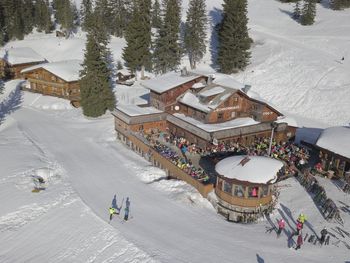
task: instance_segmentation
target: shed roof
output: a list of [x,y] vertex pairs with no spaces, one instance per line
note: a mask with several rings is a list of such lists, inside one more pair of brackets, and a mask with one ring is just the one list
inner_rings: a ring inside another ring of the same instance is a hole
[[339,126],[335,127],[331,127],[324,130],[319,137],[316,143],[317,146],[335,153],[350,159],[350,127],[346,127]]
[[216,164],[216,172],[225,177],[242,181],[261,184],[272,183],[276,181],[278,171],[285,165],[281,161],[267,157],[259,156],[249,156],[242,155],[238,156],[234,156],[226,158]]
[[6,61],[8,63],[12,65],[26,64],[29,63],[44,62],[47,60],[32,49],[28,47],[24,47],[22,48],[18,48],[2,49],[0,52],[0,57]]
[[130,104],[122,104],[124,105],[119,105],[115,108],[118,110],[124,113],[129,116],[139,116],[153,114],[161,113],[163,112],[153,107],[140,107],[136,105]]
[[186,116],[183,114],[176,113],[172,115],[195,126],[207,132],[212,132],[229,129],[257,124],[260,123],[250,118],[237,118],[226,122],[213,124],[206,124],[199,121],[190,117]]
[[77,81],[80,79],[79,73],[82,68],[81,63],[82,65],[82,60],[66,60],[64,61],[54,62],[50,63],[46,63],[33,66],[22,70],[21,73],[24,73],[32,71],[37,69],[42,68],[50,72],[60,78],[68,82]]
[[163,93],[169,90],[186,83],[196,79],[197,78],[201,76],[196,74],[191,73],[191,74],[185,76],[181,76],[180,73],[174,72],[170,72],[149,80],[142,81],[141,84],[142,86],[158,93]]

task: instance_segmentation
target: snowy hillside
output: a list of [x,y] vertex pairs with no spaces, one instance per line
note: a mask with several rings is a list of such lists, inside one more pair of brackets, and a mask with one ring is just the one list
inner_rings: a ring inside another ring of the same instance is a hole
[[[294,21],[290,16],[294,6],[290,4],[283,4],[274,0],[250,0],[248,7],[249,22],[248,26],[250,35],[254,41],[251,62],[246,71],[233,76],[238,80],[252,85],[252,90],[258,92],[264,98],[286,113],[313,119],[329,125],[344,125],[350,122],[349,114],[350,110],[350,23],[350,10],[342,11],[334,11],[317,4],[316,23],[312,26],[302,26]],[[68,40],[56,38],[52,35],[38,34],[28,36],[22,41],[9,42],[5,47],[30,47],[47,58],[50,62],[67,59],[83,59],[83,53],[85,37],[85,33],[78,33],[76,37]],[[199,65],[199,69],[213,71],[211,66],[213,54],[215,57],[216,38],[212,34],[212,26],[208,27],[208,51],[204,61]],[[208,14],[211,26],[220,20],[222,0],[207,1]],[[112,38],[110,47],[115,61],[120,60],[122,49],[125,44],[124,39]],[[182,6],[183,19],[184,21],[189,0],[184,0]],[[188,66],[188,59],[184,58],[183,63]],[[344,62],[339,60],[344,57]]]
[[[80,109],[72,108],[67,100],[20,91],[18,80],[7,82],[5,91],[0,96],[0,262],[224,262],[323,262],[349,262],[350,252],[342,242],[350,243],[350,238],[346,236],[338,242],[332,238],[329,246],[320,247],[307,242],[297,251],[287,247],[295,244],[295,239],[288,239],[288,235],[294,230],[296,217],[302,212],[309,218],[303,233],[319,233],[323,227],[334,228],[337,224],[325,220],[309,195],[293,177],[280,184],[281,193],[278,206],[271,217],[271,222],[263,220],[255,224],[242,225],[230,223],[218,214],[207,200],[202,198],[195,189],[181,181],[164,180],[165,174],[115,140],[113,117],[109,114],[94,120],[84,118]],[[249,0],[249,32],[254,41],[251,64],[246,71],[233,76],[238,80],[252,85],[252,91],[257,93],[283,111],[297,117],[303,124],[318,127],[350,123],[350,10],[336,12],[319,5],[316,24],[310,27],[302,27],[290,18],[291,5],[271,0]],[[10,41],[5,47],[30,47],[51,62],[72,59],[82,59],[85,46],[85,34],[80,32],[72,39],[59,39],[53,35],[31,34],[22,41]],[[115,91],[120,103],[144,103],[148,92],[137,83],[134,87],[118,86]],[[129,196],[131,202],[130,219],[127,223],[117,216],[109,223],[108,209],[115,194],[119,205]],[[342,193],[330,180],[321,180],[328,195],[339,203],[350,204],[350,195]],[[215,43],[209,27],[208,50],[205,59],[199,66],[199,70],[212,71],[212,54]],[[207,6],[212,25],[219,20],[222,0],[207,0]],[[287,222],[286,230],[278,240],[275,233],[265,233],[267,229],[281,217],[285,217]],[[110,46],[115,61],[121,59],[121,52],[125,43],[124,39],[112,38]],[[47,178],[46,190],[33,194],[33,176],[38,174]],[[350,232],[350,212],[340,211],[345,223],[343,228]],[[189,1],[183,0],[183,17]],[[188,61],[184,57],[183,64],[188,66]],[[344,56],[345,60],[341,64],[339,59]]]

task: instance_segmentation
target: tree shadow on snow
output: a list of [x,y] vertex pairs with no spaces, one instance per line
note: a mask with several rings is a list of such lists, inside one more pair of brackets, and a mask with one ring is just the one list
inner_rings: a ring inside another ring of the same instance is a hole
[[279,8],[279,11],[283,13],[288,15],[292,20],[295,20],[293,16],[293,12]]
[[209,12],[210,22],[210,26],[212,30],[211,33],[212,31],[210,38],[210,45],[209,49],[211,54],[211,65],[210,65],[213,69],[217,68],[217,59],[218,53],[217,55],[219,43],[218,38],[218,26],[222,19],[222,10],[215,8]]
[[20,83],[16,88],[16,89],[12,91],[6,99],[0,103],[0,124],[3,122],[6,116],[12,113],[18,109],[19,109],[22,101],[22,94],[20,88]]

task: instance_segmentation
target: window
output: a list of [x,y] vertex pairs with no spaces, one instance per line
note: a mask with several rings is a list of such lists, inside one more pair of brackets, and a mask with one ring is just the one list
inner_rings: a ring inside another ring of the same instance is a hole
[[218,121],[222,121],[223,119],[223,113],[218,113]]
[[238,185],[235,186],[234,194],[235,196],[240,197],[244,197],[244,188],[242,186]]
[[228,183],[229,182],[224,181],[224,192],[226,192],[230,194],[232,194],[232,184]]
[[259,195],[259,188],[257,187],[249,187],[248,194],[249,192],[249,197],[257,198]]
[[231,114],[231,118],[235,118],[236,116],[236,112],[232,112]]
[[264,185],[263,187],[262,185],[262,196],[264,197],[268,195],[268,185]]

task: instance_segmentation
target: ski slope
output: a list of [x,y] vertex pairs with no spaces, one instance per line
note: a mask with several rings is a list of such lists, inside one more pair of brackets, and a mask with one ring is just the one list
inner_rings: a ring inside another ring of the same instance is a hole
[[[227,222],[215,212],[206,199],[202,199],[194,189],[182,182],[161,180],[165,174],[114,140],[113,119],[109,114],[97,120],[89,120],[83,117],[79,109],[61,109],[45,107],[50,103],[57,105],[67,103],[61,99],[21,92],[20,107],[9,116],[1,126],[0,146],[3,157],[0,161],[2,169],[0,185],[2,200],[2,209],[0,213],[0,261],[5,262],[19,261],[34,262],[60,262],[64,261],[85,262],[233,262],[253,262],[260,258],[268,262],[340,262],[347,260],[349,250],[344,247],[330,246],[323,248],[306,243],[302,250],[297,252],[288,248],[288,243],[286,233],[278,240],[274,234],[265,234],[265,226],[270,226],[268,222],[263,221],[257,224],[249,225],[234,224]],[[272,217],[273,222],[282,215],[290,218],[290,227],[287,233],[291,233],[294,226],[293,222],[300,212],[306,213],[312,227],[304,230],[311,233],[312,229],[318,233],[327,222],[323,219],[309,196],[297,182],[290,179],[281,194],[279,208]],[[116,193],[118,205],[128,196],[131,201],[131,219],[126,223],[116,216],[109,225],[108,210],[112,200]],[[33,184],[30,178],[36,171],[44,168],[49,169],[51,176],[46,190],[39,193],[32,193]],[[347,229],[350,215],[345,215],[347,219]],[[348,195],[343,202],[350,202]]]
[[[273,222],[284,215],[288,220],[286,232],[277,240],[274,233],[265,233],[265,226],[271,226],[266,220],[252,225],[228,224],[193,188],[181,181],[163,180],[164,172],[154,167],[116,141],[113,129],[113,118],[108,114],[98,119],[87,119],[82,116],[81,110],[72,108],[66,100],[18,91],[18,81],[7,82],[4,94],[0,97],[0,119],[0,262],[345,262],[350,260],[349,250],[342,245],[321,248],[307,243],[298,251],[288,248],[287,234],[293,230],[295,219],[301,211],[306,214],[311,224],[305,227],[306,233],[319,232],[324,226],[333,227],[337,225],[325,221],[309,196],[297,182],[291,179],[281,185],[280,203],[271,218]],[[349,123],[350,102],[350,24],[350,10],[335,12],[318,5],[316,24],[311,27],[301,27],[288,16],[293,6],[272,0],[249,0],[249,34],[254,40],[251,63],[245,72],[234,75],[237,80],[252,85],[252,89],[284,112],[302,121],[304,127],[322,127]],[[74,38],[62,39],[49,35],[35,33],[28,36],[22,41],[11,41],[6,47],[30,47],[45,57],[51,62],[69,59],[82,59],[86,34],[79,32]],[[125,223],[116,216],[109,225],[108,210],[115,193],[119,204],[129,196],[131,201],[131,220]],[[115,88],[119,103],[137,103],[147,98],[147,90],[137,84],[132,88],[119,86]],[[49,179],[47,189],[39,193],[32,193],[33,186],[32,175],[45,168]],[[341,192],[326,179],[323,183],[330,197],[350,205],[350,197]],[[208,27],[208,51],[203,62],[199,66],[200,70],[213,71],[211,64],[212,51],[211,44],[216,44]],[[211,25],[219,19],[222,0],[207,1]],[[115,61],[121,59],[121,51],[126,42],[122,39],[112,38],[110,46]],[[350,215],[342,211],[346,230],[350,230]],[[189,2],[185,0],[183,4],[183,16]],[[344,55],[345,59],[342,65],[339,60]],[[183,65],[188,65],[187,59],[183,58]]]

